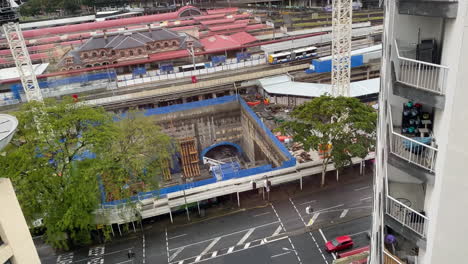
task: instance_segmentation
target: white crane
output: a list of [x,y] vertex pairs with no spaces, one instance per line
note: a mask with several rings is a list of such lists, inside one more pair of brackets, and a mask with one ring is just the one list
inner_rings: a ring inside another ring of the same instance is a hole
[[332,96],[349,96],[350,79],[351,65],[350,67],[351,53],[352,19],[352,0],[333,0],[332,11]]

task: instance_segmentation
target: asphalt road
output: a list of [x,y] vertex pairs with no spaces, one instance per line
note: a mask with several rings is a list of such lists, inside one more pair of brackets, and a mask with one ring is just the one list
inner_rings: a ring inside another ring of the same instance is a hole
[[[354,249],[370,244],[366,234],[371,225],[370,213],[372,208],[372,198],[371,177],[364,177],[360,180],[313,192],[293,192],[280,199],[274,199],[271,203],[232,214],[198,222],[175,226],[171,225],[164,227],[158,222],[145,225],[143,234],[138,228],[136,233],[131,232],[126,236],[106,244],[78,250],[74,252],[41,257],[43,263],[87,263],[111,264],[130,263],[162,263],[177,264],[204,263],[296,263],[331,264],[335,256],[324,251],[325,241],[341,235],[351,235],[355,243]],[[128,249],[135,253],[133,260],[128,258]],[[307,205],[314,209],[311,214],[307,214],[306,209]]]

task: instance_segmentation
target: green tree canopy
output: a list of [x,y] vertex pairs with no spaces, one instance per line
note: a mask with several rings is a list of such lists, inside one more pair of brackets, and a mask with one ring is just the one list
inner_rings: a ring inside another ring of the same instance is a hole
[[372,107],[360,102],[358,99],[347,97],[333,97],[324,95],[299,106],[292,112],[293,121],[285,122],[280,128],[283,132],[293,135],[295,142],[301,142],[306,150],[322,151],[326,153],[329,149],[329,154],[324,156],[322,166],[322,178],[321,185],[325,185],[325,175],[327,166],[330,161],[334,162],[337,169],[341,169],[346,166],[351,165],[351,157],[359,157],[363,158],[374,148],[376,135],[377,114]]
[[[171,150],[170,138],[162,133],[157,125],[146,120],[137,118],[136,114],[128,115],[136,118],[124,118],[119,122],[102,108],[97,108],[75,103],[68,99],[60,102],[48,100],[43,104],[36,102],[24,104],[19,112],[13,114],[19,119],[19,125],[15,136],[0,157],[0,176],[11,178],[24,214],[28,222],[41,218],[46,229],[46,240],[55,247],[66,249],[73,245],[90,243],[90,232],[96,228],[93,212],[100,204],[100,193],[98,182],[98,175],[106,175],[106,192],[121,192],[123,184],[135,181],[148,181],[149,188],[157,186],[158,170],[162,160],[168,157]],[[82,158],[87,154],[95,154],[95,158]]]

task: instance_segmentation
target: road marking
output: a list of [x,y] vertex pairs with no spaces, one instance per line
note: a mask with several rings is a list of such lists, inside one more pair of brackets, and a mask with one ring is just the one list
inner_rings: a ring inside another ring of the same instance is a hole
[[247,233],[240,239],[236,245],[240,245],[244,243],[253,232],[255,229],[256,228],[253,228],[249,229]]
[[230,247],[227,252],[228,254],[233,252],[234,248],[235,247]]
[[249,248],[251,243],[249,242],[250,243],[246,243],[244,247],[244,249],[245,249]]
[[221,238],[222,237],[218,237],[216,238],[204,249],[200,255],[200,256],[206,254]]
[[277,236],[282,230],[282,228],[280,224],[278,227],[272,235],[273,236]]
[[142,263],[145,264],[146,259],[145,258],[145,237],[143,234],[143,241],[142,245],[143,243],[142,258]]
[[348,236],[353,236],[368,232],[370,230],[365,230],[357,233],[351,234]]
[[366,186],[359,188],[353,190],[355,191],[359,191],[372,187],[370,186]]
[[313,225],[313,224],[320,214],[321,213],[315,213],[311,219],[310,220],[308,224],[306,225],[309,226]]
[[188,235],[186,234],[180,234],[182,235],[178,235],[173,237],[168,238],[169,240],[181,237]]
[[318,201],[316,200],[312,200],[310,201],[304,202],[298,205],[303,205],[311,203],[314,203]]
[[169,262],[171,262],[179,253],[180,255],[181,251],[186,247],[180,247],[171,257],[170,255]]
[[167,228],[165,228],[166,245],[167,256],[168,262],[169,264],[170,260],[169,260],[170,258],[169,250],[168,239]]
[[341,205],[338,205],[327,208],[321,209],[314,212],[318,213],[317,212],[327,211],[327,210],[335,208],[344,206],[344,204],[339,204]]
[[343,211],[340,216],[340,218],[341,218],[345,217],[349,210],[350,209],[347,209],[343,210]]
[[253,217],[257,217],[265,215],[270,214],[270,212],[267,212],[259,214],[253,216]]
[[198,256],[197,257],[194,262],[199,262],[202,256],[200,255]]
[[289,254],[292,252],[290,251],[282,253],[276,255],[272,255],[271,258],[273,258],[288,254]]
[[360,200],[362,201],[370,199],[372,199],[371,195],[370,197],[361,198]]
[[[271,202],[270,205],[274,212],[281,225],[283,230],[286,231],[286,228],[285,228],[283,223],[280,218],[275,208]],[[302,263],[300,256],[299,256],[297,251],[294,251],[295,254],[299,264],[303,264]],[[294,245],[289,237],[287,237],[289,242],[293,249],[295,249]],[[289,198],[289,199],[293,205],[296,211],[298,210],[292,202],[291,198]]]
[[325,243],[328,242],[328,241],[325,236],[322,230],[320,229],[319,228],[319,232],[323,238],[323,239]]
[[212,258],[217,256],[218,251],[214,251],[211,256]]
[[179,264],[183,264],[184,262],[184,260],[182,260],[177,263]]
[[[323,259],[326,264],[328,264],[328,262],[325,256],[322,251],[321,247],[318,244],[315,238],[312,233],[313,232],[308,232],[311,237],[313,240]],[[289,198],[290,201],[296,211],[296,212],[299,216],[305,227],[306,226],[307,226],[305,221],[301,214],[299,212],[291,198]]]
[[[227,234],[219,236],[221,238],[236,234],[242,233],[253,228],[254,229],[255,229],[279,223],[279,221],[275,221],[273,222],[257,226],[247,229],[242,230]],[[178,250],[179,248],[191,246],[207,242],[211,241],[215,238],[210,238],[212,239],[208,239],[185,245],[180,247],[169,249],[167,250],[171,251]]]

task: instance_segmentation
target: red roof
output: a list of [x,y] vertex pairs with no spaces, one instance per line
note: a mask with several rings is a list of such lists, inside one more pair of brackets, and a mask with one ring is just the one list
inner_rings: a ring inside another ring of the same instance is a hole
[[213,14],[215,15],[211,15],[197,16],[193,18],[198,21],[200,20],[215,19],[223,18],[226,16],[223,14]]
[[249,14],[235,14],[231,16],[236,19],[245,18],[249,18],[252,16]]
[[174,51],[171,51],[158,53],[152,54],[149,57],[149,59],[154,60],[167,60],[179,58],[187,57],[189,54],[187,50],[178,50]]
[[246,26],[246,31],[254,30],[259,29],[261,29],[267,27],[265,24],[253,24],[255,25],[250,25]]
[[199,41],[203,44],[205,51],[211,52],[240,47],[242,45],[241,44],[233,39],[229,36],[221,35],[215,35],[210,37],[202,39]]
[[219,14],[234,13],[238,11],[238,8],[234,7],[235,8],[229,8],[217,9],[207,10],[207,13],[210,15],[215,14]]
[[231,38],[242,45],[249,43],[251,43],[257,41],[257,38],[256,38],[248,33],[246,32],[238,32],[240,33],[236,33],[230,36]]
[[247,24],[251,21],[249,19],[246,19],[242,20],[235,20],[234,24],[235,23],[243,23]]
[[236,20],[233,18],[224,18],[226,19],[209,20],[204,21],[200,21],[201,24],[204,25],[222,24],[227,23],[232,23]]
[[219,31],[231,29],[242,28],[244,28],[248,25],[244,23],[243,24],[239,23],[240,24],[232,24],[228,25],[218,26],[209,27],[209,30],[212,31]]

